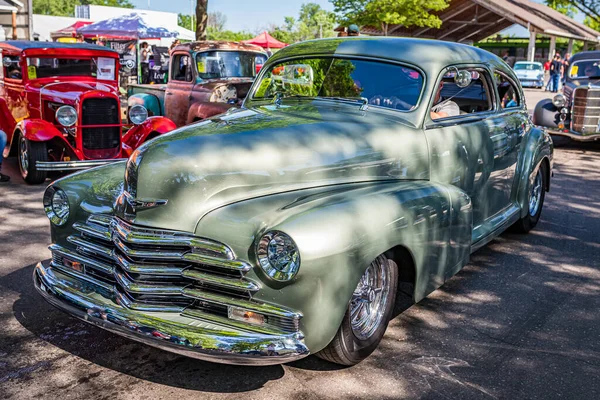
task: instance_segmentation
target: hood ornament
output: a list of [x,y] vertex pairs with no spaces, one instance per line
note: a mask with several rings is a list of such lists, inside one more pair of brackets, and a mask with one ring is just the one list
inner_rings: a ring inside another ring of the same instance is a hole
[[127,191],[124,190],[116,200],[115,209],[121,211],[122,215],[126,220],[131,221],[136,218],[137,212],[154,208],[165,205],[167,204],[168,200],[164,199],[136,199]]

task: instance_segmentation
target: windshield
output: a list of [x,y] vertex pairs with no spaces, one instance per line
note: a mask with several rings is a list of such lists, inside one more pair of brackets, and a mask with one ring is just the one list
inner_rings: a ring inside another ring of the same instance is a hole
[[27,59],[27,74],[29,79],[33,79],[66,76],[82,76],[95,77],[98,79],[115,80],[115,60],[111,58],[73,58],[31,57]]
[[514,70],[542,70],[542,65],[530,63],[516,63],[514,67]]
[[253,94],[253,99],[272,99],[276,96],[289,97],[301,97],[312,98],[316,97],[357,100],[364,99],[370,104],[405,111],[410,111],[416,107],[423,87],[423,76],[416,70],[409,67],[381,62],[359,60],[329,58],[313,58],[297,59],[272,65],[268,71],[263,75],[261,81],[255,85],[256,89]]
[[577,61],[572,64],[569,74],[569,78],[580,79],[585,79],[591,77],[596,77],[600,76],[600,72],[599,68],[600,60],[580,60],[582,61]]
[[255,65],[264,63],[266,56],[259,53],[230,51],[211,51],[197,54],[196,60],[199,77],[203,79],[214,79],[236,77],[256,77],[256,69]]

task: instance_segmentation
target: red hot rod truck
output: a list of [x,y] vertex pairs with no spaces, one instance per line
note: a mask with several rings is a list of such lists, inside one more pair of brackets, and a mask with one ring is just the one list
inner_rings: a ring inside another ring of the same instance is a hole
[[[130,153],[147,140],[175,129],[174,122],[164,117],[149,117],[146,109],[142,106],[132,107],[129,111],[126,123],[122,123],[118,82],[119,58],[116,52],[96,45],[17,41],[0,42],[0,129],[7,134],[8,140],[3,156],[17,155],[21,174],[27,183],[40,183],[44,181],[49,171],[73,171],[101,165],[129,157]],[[123,128],[132,127],[124,135]]]

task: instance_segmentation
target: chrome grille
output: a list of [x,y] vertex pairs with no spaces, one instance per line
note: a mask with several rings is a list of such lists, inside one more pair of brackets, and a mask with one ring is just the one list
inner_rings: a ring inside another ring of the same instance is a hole
[[598,125],[600,122],[600,89],[594,89],[583,87],[575,89],[573,93],[572,114],[571,122],[572,126],[572,130],[586,134],[594,133],[598,132]]
[[[252,297],[260,288],[260,284],[245,277],[251,266],[243,260],[236,259],[231,249],[226,245],[180,232],[137,227],[115,217],[94,214],[84,223],[76,223],[72,226],[78,233],[67,238],[71,248],[55,245],[50,246],[53,256],[52,265],[68,272],[83,274],[94,278],[114,288],[115,301],[123,306],[138,310],[172,312],[178,312],[190,317],[231,324],[235,326],[243,325],[247,330],[262,331],[298,332],[300,313],[256,300]],[[228,319],[228,307],[237,307],[265,315],[266,325],[259,326]]]

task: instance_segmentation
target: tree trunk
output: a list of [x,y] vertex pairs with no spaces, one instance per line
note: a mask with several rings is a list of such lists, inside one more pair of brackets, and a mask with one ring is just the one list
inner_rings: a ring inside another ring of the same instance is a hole
[[388,36],[388,30],[389,24],[385,22],[381,22],[381,26],[383,34],[383,36]]
[[208,0],[197,0],[196,11],[196,40],[200,41],[207,39],[207,35],[206,31],[208,22]]

